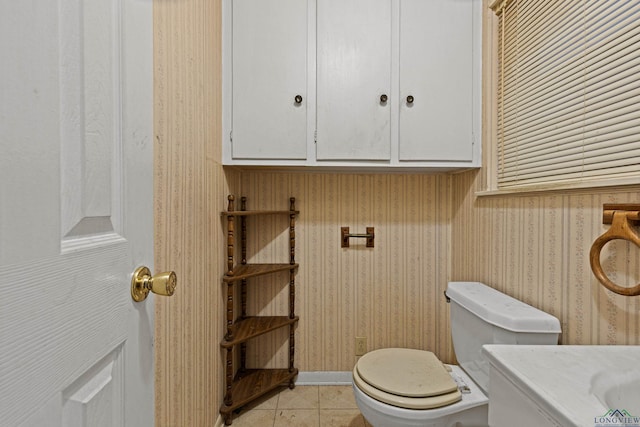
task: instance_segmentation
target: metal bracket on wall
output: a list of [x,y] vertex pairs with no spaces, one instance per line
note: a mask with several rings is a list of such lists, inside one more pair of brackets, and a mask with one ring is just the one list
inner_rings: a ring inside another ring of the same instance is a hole
[[627,219],[634,225],[640,225],[640,204],[603,204],[603,217],[602,224],[612,224],[615,211],[624,211]]
[[374,227],[366,227],[366,234],[349,234],[349,227],[341,227],[341,247],[346,248],[350,247],[349,238],[366,238],[366,247],[374,248],[375,233],[374,232]]

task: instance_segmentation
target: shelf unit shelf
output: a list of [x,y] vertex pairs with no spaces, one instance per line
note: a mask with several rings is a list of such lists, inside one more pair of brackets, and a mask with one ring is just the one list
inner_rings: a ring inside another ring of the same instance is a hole
[[[290,210],[246,210],[246,197],[241,197],[241,209],[236,211],[234,205],[235,198],[232,194],[228,198],[228,210],[221,213],[227,220],[227,271],[221,281],[227,285],[226,334],[220,345],[226,352],[225,395],[220,410],[226,425],[232,425],[234,411],[277,387],[284,386],[294,387],[298,369],[294,367],[295,340],[294,329],[299,319],[295,314],[295,275],[299,266],[295,261],[295,220],[299,212],[295,208],[295,198],[290,197]],[[246,217],[286,214],[289,218],[289,263],[247,263],[247,236]],[[247,279],[289,271],[289,314],[280,316],[247,316]],[[282,369],[246,369],[247,347],[253,338],[283,328],[289,328],[289,367]],[[236,264],[235,231],[237,218],[240,224],[240,263]],[[235,317],[234,287],[239,283],[241,292],[240,305],[240,316]],[[239,364],[234,370],[234,351],[239,348]]]
[[241,264],[233,268],[233,269],[230,273],[228,272],[223,278],[223,282],[228,283],[233,282],[252,277],[270,274],[281,271],[296,269],[298,264]]
[[221,347],[228,348],[244,342],[263,334],[297,322],[299,317],[290,318],[287,316],[251,316],[246,318],[237,320],[231,328],[233,339],[225,338],[221,343]]

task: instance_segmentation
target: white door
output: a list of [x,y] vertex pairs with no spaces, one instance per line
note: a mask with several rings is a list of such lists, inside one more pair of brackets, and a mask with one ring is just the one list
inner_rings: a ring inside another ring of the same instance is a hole
[[234,159],[306,159],[307,155],[307,28],[307,0],[232,0],[232,48],[233,54],[232,77],[232,155]]
[[131,272],[141,263],[152,267],[152,0],[1,0],[0,21],[0,426],[153,426],[153,298],[134,304],[130,295]]
[[473,55],[474,39],[474,0],[436,1],[412,0],[400,0],[400,109],[399,132],[399,160],[404,161],[473,161],[473,124],[474,102],[473,95],[474,73]]
[[391,0],[317,0],[317,160],[390,160],[391,128],[390,124],[393,95],[390,91],[391,87]]

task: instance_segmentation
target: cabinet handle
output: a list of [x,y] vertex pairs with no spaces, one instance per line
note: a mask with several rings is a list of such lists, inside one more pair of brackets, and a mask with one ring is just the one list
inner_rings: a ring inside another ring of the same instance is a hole
[[386,103],[388,99],[388,96],[386,94],[382,94],[380,97],[380,102],[382,103]]
[[303,99],[301,95],[296,95],[294,99],[296,104],[301,104]]
[[414,97],[412,95],[408,95],[406,99],[406,100],[408,104],[412,104],[414,101]]

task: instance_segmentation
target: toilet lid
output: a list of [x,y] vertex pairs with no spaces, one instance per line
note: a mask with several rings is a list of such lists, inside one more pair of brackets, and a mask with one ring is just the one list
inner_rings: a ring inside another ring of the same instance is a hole
[[[413,409],[431,409],[446,406],[460,401],[462,396],[455,383],[442,363],[430,352],[406,349],[384,349],[368,353],[359,360],[353,371],[353,379],[355,384],[360,390],[376,400],[402,408]],[[370,381],[380,384],[381,388],[368,382]],[[364,378],[359,372],[364,372]],[[429,372],[434,375],[429,378]],[[364,359],[364,366],[360,366]]]
[[376,350],[365,354],[358,362],[356,366],[360,378],[372,386],[380,390],[397,395],[409,397],[426,397],[442,395],[456,391],[458,387],[442,363],[432,352],[412,349],[392,348]]

